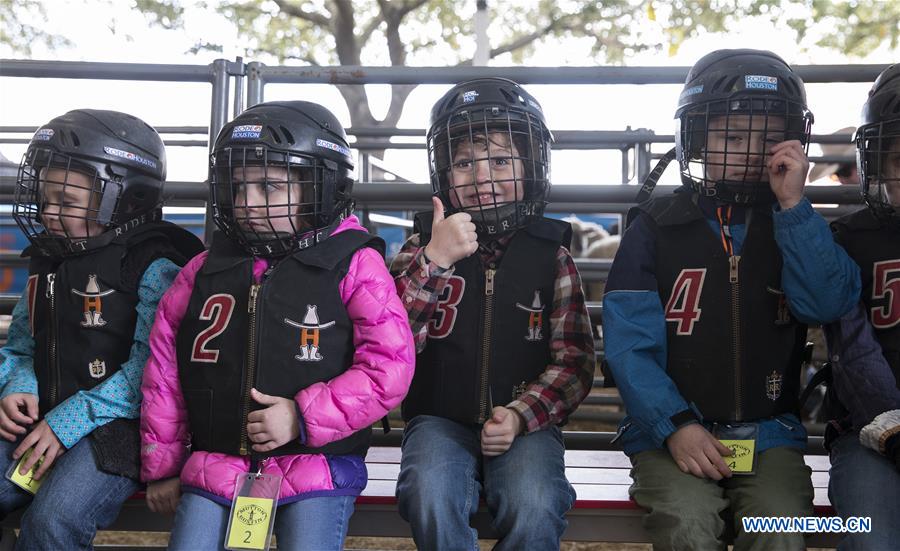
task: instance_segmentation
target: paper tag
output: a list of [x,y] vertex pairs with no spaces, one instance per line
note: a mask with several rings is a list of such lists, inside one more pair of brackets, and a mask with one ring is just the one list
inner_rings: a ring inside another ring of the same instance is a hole
[[21,466],[31,454],[33,450],[29,448],[23,455],[12,467],[7,473],[7,478],[12,482],[24,490],[32,494],[36,494],[38,490],[46,478],[47,472],[39,481],[33,478],[37,470],[43,462],[43,457],[37,461],[25,475],[20,474],[19,470]]
[[236,480],[236,490],[230,513],[226,536],[225,548],[231,550],[243,550],[266,551],[270,546],[282,476],[255,473],[241,473]]
[[744,474],[753,473],[754,469],[755,445],[755,440],[719,440],[722,444],[732,450],[733,455],[729,457],[723,457],[726,463],[733,473]]
[[258,498],[238,496],[232,509],[226,544],[226,549],[242,549],[263,550],[268,549],[269,526],[273,511],[273,500],[266,498]]

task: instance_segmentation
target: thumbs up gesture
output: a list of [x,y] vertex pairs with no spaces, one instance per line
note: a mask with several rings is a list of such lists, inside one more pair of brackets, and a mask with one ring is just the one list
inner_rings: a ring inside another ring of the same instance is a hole
[[445,218],[443,203],[436,197],[432,197],[434,211],[431,240],[425,248],[425,253],[428,258],[442,268],[449,268],[458,261],[473,254],[478,248],[476,228],[469,214],[464,212],[459,212]]

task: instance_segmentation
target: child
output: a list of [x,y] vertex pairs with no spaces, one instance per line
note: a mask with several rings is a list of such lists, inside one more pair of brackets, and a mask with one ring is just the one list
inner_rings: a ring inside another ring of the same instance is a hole
[[647,512],[644,522],[656,549],[723,549],[724,518],[733,523],[735,549],[803,549],[802,533],[747,533],[739,519],[750,516],[807,516],[813,513],[811,474],[803,459],[807,433],[797,417],[799,375],[808,322],[836,320],[857,302],[859,294],[859,270],[833,240],[827,224],[802,195],[809,164],[805,152],[813,115],[807,109],[803,83],[783,60],[769,51],[718,50],[700,59],[689,72],[677,111],[676,152],[685,185],[674,194],[643,203],[634,210],[608,277],[603,304],[606,357],[628,412],[619,429],[623,446],[633,465],[631,495]]
[[18,472],[25,473],[43,457],[33,478],[44,482],[34,497],[5,478],[0,481],[0,515],[32,502],[22,520],[19,549],[89,549],[96,531],[114,521],[123,502],[139,488],[138,418],[141,396],[138,390],[148,351],[148,337],[158,301],[178,273],[179,266],[203,249],[200,240],[187,231],[161,219],[162,190],[166,172],[164,144],[154,129],[133,116],[118,112],[82,109],[55,118],[35,132],[19,169],[12,214],[33,245],[25,251],[31,257],[27,289],[15,307],[8,341],[3,351],[3,370],[10,374],[0,402],[0,469],[4,472],[30,450]]
[[419,549],[477,549],[477,532],[468,525],[483,493],[500,539],[496,549],[557,549],[575,493],[564,475],[564,450],[560,427],[591,389],[594,369],[593,341],[579,276],[567,248],[571,234],[568,223],[541,217],[549,191],[549,153],[551,138],[538,102],[517,84],[504,79],[485,78],[456,85],[433,108],[427,139],[435,212],[417,215],[417,230],[393,262],[392,271],[408,311],[418,350],[416,376],[401,412],[406,423],[397,491],[401,515],[410,522]]
[[344,131],[332,113],[312,102],[292,101],[254,105],[221,130],[211,158],[211,199],[217,227],[210,251],[190,260],[162,301],[151,337],[152,353],[144,374],[142,420],[142,478],[149,482],[147,500],[152,510],[170,512],[178,505],[170,549],[222,549],[238,475],[250,472],[282,476],[274,529],[280,547],[291,549],[341,549],[355,498],[368,482],[364,460],[373,423],[402,401],[412,377],[414,349],[407,321],[382,257],[383,241],[366,233],[352,214],[352,162]]
[[833,380],[826,398],[828,415],[832,420],[826,427],[826,445],[830,448],[832,464],[829,481],[829,495],[837,513],[844,518],[855,516],[872,518],[871,533],[846,533],[838,549],[891,549],[900,540],[900,384],[900,235],[900,66],[895,63],[877,78],[864,107],[862,125],[856,134],[861,188],[868,207],[833,222],[835,238],[860,266],[863,286],[861,304],[838,322],[826,327]]

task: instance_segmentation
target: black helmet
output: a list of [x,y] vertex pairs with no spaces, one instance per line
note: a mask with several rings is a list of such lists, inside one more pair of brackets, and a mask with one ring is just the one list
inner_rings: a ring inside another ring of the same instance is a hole
[[868,206],[876,216],[883,220],[900,224],[900,203],[892,202],[888,195],[888,186],[900,189],[900,64],[893,64],[879,75],[870,91],[862,112],[862,124],[859,128],[856,135],[858,168],[862,193]]
[[[214,219],[218,227],[249,253],[260,256],[279,256],[311,246],[328,237],[332,229],[352,211],[352,173],[354,165],[345,132],[338,120],[329,110],[317,104],[303,101],[264,102],[249,108],[224,127],[219,134],[210,161],[210,184]],[[247,180],[262,185],[260,199],[254,203],[248,201]]]
[[[784,60],[772,52],[748,49],[714,51],[700,59],[689,72],[677,107],[676,155],[680,165],[683,182],[699,193],[730,203],[772,203],[776,199],[766,183],[767,173],[764,145],[773,140],[782,141],[797,139],[807,148],[813,116],[807,107],[804,84]],[[734,132],[744,134],[741,138],[724,138]]]
[[[52,120],[38,129],[31,140],[19,168],[13,210],[13,214],[19,226],[33,244],[47,255],[58,256],[90,250],[106,244],[125,229],[131,230],[142,223],[159,217],[163,184],[166,173],[166,158],[164,144],[155,130],[143,121],[131,115],[114,111],[81,109],[71,111]],[[57,217],[53,228],[44,227],[50,211]],[[73,205],[76,194],[86,201],[85,206]],[[42,192],[47,183],[55,185]],[[83,229],[73,230],[79,224]]]
[[[434,194],[441,199],[448,213],[463,211],[470,213],[480,236],[493,235],[523,227],[542,216],[550,189],[550,146],[552,138],[539,103],[516,82],[499,78],[481,78],[458,84],[445,94],[433,107],[426,139],[428,151],[431,180]],[[481,179],[481,191],[477,194],[478,166],[489,168]],[[454,175],[467,180],[453,185]],[[482,193],[491,195],[490,199],[482,198]],[[511,197],[502,197],[504,189]]]

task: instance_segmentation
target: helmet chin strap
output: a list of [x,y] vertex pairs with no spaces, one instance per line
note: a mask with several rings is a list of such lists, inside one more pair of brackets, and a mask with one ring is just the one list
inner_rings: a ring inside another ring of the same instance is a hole
[[[524,227],[523,221],[541,215],[543,211],[542,201],[534,200],[522,200],[511,204],[507,204],[497,207],[483,207],[477,210],[466,210],[472,217],[472,221],[475,225],[479,241],[488,241],[507,233]],[[463,212],[461,209],[456,212]]]
[[[765,182],[753,183],[722,180],[716,181],[712,187],[705,187],[682,174],[682,184],[693,188],[696,192],[724,203],[751,204],[768,204],[775,201],[774,194]],[[676,149],[672,148],[660,158],[653,170],[645,179],[635,199],[635,203],[642,203],[650,198],[659,180],[667,167],[676,158]],[[739,188],[765,185],[765,190],[758,190],[752,189],[753,200],[749,200],[751,194],[734,191]]]
[[[776,201],[776,197],[769,186],[768,182],[750,182],[740,181],[720,180],[715,182],[714,189],[717,192],[712,196],[720,202],[735,204],[758,205],[770,205]],[[741,192],[740,188],[748,188],[747,192]]]
[[[51,256],[63,256],[67,254],[78,254],[94,250],[107,245],[120,236],[148,223],[162,220],[162,210],[160,206],[152,210],[142,213],[138,213],[128,220],[117,226],[107,229],[100,235],[80,240],[68,240],[46,237],[44,251]],[[51,252],[50,247],[60,250]],[[64,245],[61,241],[65,241]]]
[[[280,258],[296,254],[322,241],[331,235],[349,214],[341,214],[327,226],[323,228],[311,229],[295,234],[287,232],[276,232],[258,233],[263,238],[255,241],[244,240],[251,254],[267,258]],[[267,236],[275,236],[281,245],[280,250],[275,250],[272,246],[273,240],[268,239]]]
[[673,147],[665,154],[659,160],[654,168],[645,179],[635,199],[635,203],[641,203],[649,199],[660,178],[671,161],[675,159],[676,155],[676,148]]

